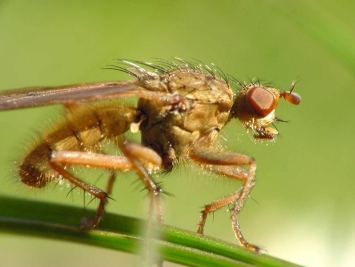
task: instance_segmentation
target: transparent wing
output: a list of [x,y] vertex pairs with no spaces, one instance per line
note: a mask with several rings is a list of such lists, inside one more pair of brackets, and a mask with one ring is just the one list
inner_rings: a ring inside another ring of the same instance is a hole
[[6,110],[48,105],[57,104],[66,104],[90,101],[102,100],[116,98],[120,98],[134,96],[139,96],[141,91],[144,90],[134,81],[116,81],[108,82],[86,83],[55,87],[34,87],[18,89],[0,91],[0,110]]

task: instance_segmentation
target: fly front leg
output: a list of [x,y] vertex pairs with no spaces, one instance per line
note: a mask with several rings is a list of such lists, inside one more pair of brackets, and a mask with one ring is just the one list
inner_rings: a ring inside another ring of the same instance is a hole
[[[230,178],[244,182],[242,188],[205,206],[205,207],[201,214],[198,224],[198,228],[197,232],[202,234],[204,226],[206,221],[207,215],[232,203],[231,216],[232,228],[236,237],[242,246],[254,251],[259,252],[261,248],[250,244],[245,240],[241,232],[239,224],[238,215],[248,197],[251,190],[255,183],[255,175],[256,165],[254,159],[251,157],[246,155],[230,152],[224,152],[217,149],[208,147],[205,145],[211,136],[209,135],[199,139],[190,151],[189,156],[195,161],[200,163],[212,172]],[[249,166],[248,171],[244,170],[241,166]]]
[[216,211],[224,207],[233,202],[238,198],[240,194],[240,190],[238,190],[238,191],[228,195],[209,204],[205,205],[205,207],[203,211],[202,211],[197,225],[198,225],[197,233],[202,234],[203,234],[204,228],[208,214]]

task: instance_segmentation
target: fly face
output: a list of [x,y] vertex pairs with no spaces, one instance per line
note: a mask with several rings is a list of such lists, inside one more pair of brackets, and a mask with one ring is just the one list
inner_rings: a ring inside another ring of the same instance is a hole
[[254,131],[255,133],[254,137],[257,139],[265,139],[274,140],[275,135],[277,135],[279,131],[269,126],[276,121],[275,113],[280,97],[285,99],[288,102],[295,105],[299,104],[301,99],[299,95],[293,92],[295,83],[292,83],[290,90],[281,92],[277,89],[263,86],[259,84],[252,84],[244,86],[237,96],[232,111],[233,116],[239,119],[245,127]]

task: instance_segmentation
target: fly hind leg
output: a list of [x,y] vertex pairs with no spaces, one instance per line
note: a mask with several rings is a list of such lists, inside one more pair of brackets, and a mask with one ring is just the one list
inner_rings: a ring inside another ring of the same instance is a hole
[[59,165],[54,163],[50,163],[51,166],[53,170],[54,170],[65,179],[77,187],[83,189],[85,193],[86,192],[87,192],[96,198],[99,199],[99,203],[94,219],[92,220],[85,218],[82,219],[81,224],[81,228],[85,230],[90,230],[97,226],[100,221],[102,217],[104,212],[105,206],[107,203],[107,199],[109,198],[108,194],[104,191],[96,187],[82,181],[74,176],[69,172],[65,170],[62,166]]
[[[103,213],[105,204],[107,203],[108,193],[110,193],[115,177],[115,170],[135,170],[143,182],[149,193],[150,199],[150,215],[155,214],[158,221],[162,220],[159,196],[162,191],[161,189],[150,176],[147,168],[157,168],[161,167],[161,160],[160,156],[150,149],[137,144],[125,141],[123,138],[119,138],[118,145],[125,155],[126,156],[115,156],[96,153],[92,153],[76,151],[53,151],[51,155],[51,164],[53,169],[75,185],[81,188],[100,200],[99,206],[93,223],[90,227],[95,227],[101,218]],[[61,167],[61,165],[75,165],[88,166],[108,169],[111,170],[111,175],[108,183],[106,192],[87,184],[76,178]]]
[[[255,175],[256,165],[254,159],[246,155],[230,152],[219,151],[218,149],[209,147],[207,145],[211,135],[208,135],[200,138],[194,145],[189,154],[192,159],[201,164],[214,173],[243,182],[242,188],[205,206],[205,207],[201,214],[198,224],[198,233],[203,233],[203,229],[207,218],[207,215],[232,203],[231,216],[232,229],[236,237],[242,246],[254,251],[259,252],[261,248],[250,244],[243,238],[239,224],[238,215],[248,197],[251,190],[255,183]],[[240,167],[243,166],[249,166],[249,170],[247,171]]]
[[[73,175],[64,168],[66,164],[71,164],[75,165],[75,160],[77,165],[85,165],[92,166],[85,161],[85,157],[81,157],[76,154],[74,158],[70,159],[66,154],[70,154],[80,153],[90,155],[90,153],[78,152],[55,151],[46,143],[42,143],[32,150],[19,166],[19,175],[21,182],[31,187],[38,188],[43,188],[50,182],[51,182],[59,177],[68,181],[75,186],[89,193],[100,201],[94,220],[90,222],[87,222],[81,227],[88,230],[96,226],[99,222],[103,214],[105,206],[109,197],[106,192],[84,182]],[[119,165],[128,165],[124,162]]]

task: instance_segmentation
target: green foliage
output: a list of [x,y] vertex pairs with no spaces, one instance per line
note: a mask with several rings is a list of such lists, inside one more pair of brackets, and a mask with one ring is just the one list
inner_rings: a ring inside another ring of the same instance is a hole
[[[81,209],[66,206],[28,201],[24,202],[18,199],[0,197],[0,203],[6,203],[6,205],[0,205],[0,231],[23,235],[27,235],[79,243],[117,250],[132,253],[138,253],[144,241],[144,233],[142,234],[145,222],[132,218],[119,215],[105,214],[105,218],[97,229],[87,232],[80,231],[77,226],[73,226],[73,220],[77,219],[78,215],[82,213]],[[248,266],[293,267],[299,266],[269,256],[255,253],[238,246],[223,241],[165,225],[161,228],[163,239],[157,239],[152,241],[160,253],[160,257],[164,260],[182,264],[188,266],[223,266],[227,267]]]

